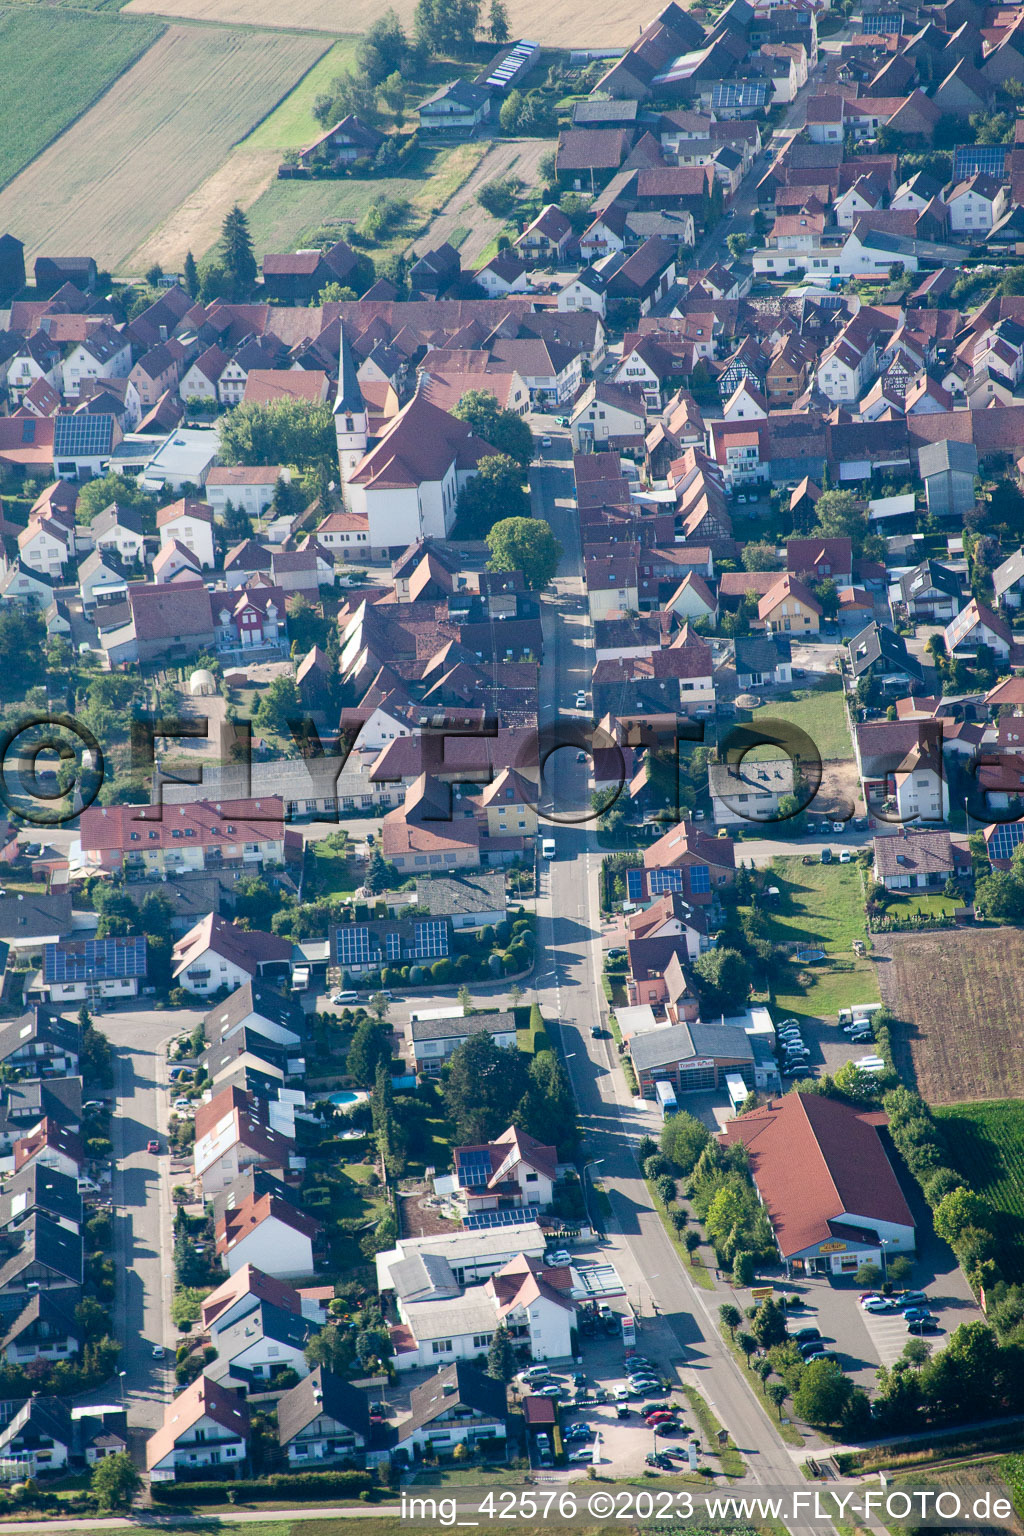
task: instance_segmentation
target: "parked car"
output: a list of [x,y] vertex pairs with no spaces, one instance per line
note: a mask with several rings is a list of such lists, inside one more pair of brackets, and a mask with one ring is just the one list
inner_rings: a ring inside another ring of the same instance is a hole
[[585,763],[587,760],[587,753],[581,749],[576,753],[576,763]]
[[852,860],[852,852],[848,849],[843,849],[839,855],[839,862],[842,864],[849,864]]
[[552,440],[550,436],[544,435],[541,439],[541,448],[547,448],[551,446]]
[[628,1419],[631,1415],[631,1410],[627,1404],[623,1403],[619,1403],[616,1407],[616,1415],[617,1419]]
[[613,1400],[621,1404],[629,1400],[631,1394],[628,1386],[622,1385],[611,1389]]
[[571,1254],[566,1249],[560,1249],[545,1255],[544,1261],[546,1266],[551,1267],[563,1267],[571,1264],[572,1260]]
[[159,1360],[163,1360],[165,1357],[165,1349],[163,1345],[158,1344],[153,1346],[152,1351],[152,1358]]
[[795,1332],[791,1337],[799,1344],[821,1339],[820,1331],[816,1326],[809,1325],[803,1327]]
[[148,1139],[146,1151],[150,1154],[158,1154],[160,1150],[160,1145],[158,1140],[154,1138]]
[[538,1365],[533,1365],[518,1372],[518,1379],[522,1382],[529,1383],[546,1381],[550,1373],[546,1366]]
[[909,1333],[916,1336],[940,1333],[939,1319],[933,1317],[911,1320],[907,1325]]
[[606,958],[615,960],[620,959],[624,959],[628,956],[625,948],[620,946],[616,946],[606,950]]
[[650,1428],[674,1421],[675,1416],[673,1412],[667,1409],[658,1409],[647,1415],[645,1421],[646,1427]]
[[833,855],[831,849],[827,848],[822,848],[820,856],[820,861],[822,865],[830,865],[833,861]]
[[884,1314],[899,1310],[898,1304],[888,1297],[876,1297],[861,1304],[864,1310],[874,1314]]
[[564,1388],[556,1383],[551,1383],[540,1387],[536,1390],[535,1395],[543,1396],[553,1398],[560,1398],[564,1392]]
[[591,1447],[585,1446],[574,1448],[569,1454],[568,1459],[571,1464],[581,1464],[591,1462],[593,1457],[593,1451]]
[[920,1306],[926,1304],[928,1300],[926,1293],[920,1290],[906,1290],[897,1298],[902,1305],[907,1306]]
[[928,1307],[914,1307],[906,1310],[904,1314],[905,1319],[908,1323],[915,1322],[922,1322],[935,1317]]
[[804,1360],[821,1352],[825,1345],[823,1339],[819,1339],[807,1341],[805,1343],[798,1345],[799,1352]]
[[804,1356],[805,1363],[809,1364],[815,1361],[824,1360],[838,1362],[838,1355],[834,1349],[822,1348]]
[[587,698],[585,690],[578,690],[575,697],[575,708],[585,708],[587,703]]

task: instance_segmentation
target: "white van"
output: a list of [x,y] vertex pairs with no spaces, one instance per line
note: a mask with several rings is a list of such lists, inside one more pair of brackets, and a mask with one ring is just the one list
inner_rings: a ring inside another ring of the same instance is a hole
[[541,849],[542,856],[547,859],[554,859],[556,852],[556,844],[554,838],[547,838],[542,840]]

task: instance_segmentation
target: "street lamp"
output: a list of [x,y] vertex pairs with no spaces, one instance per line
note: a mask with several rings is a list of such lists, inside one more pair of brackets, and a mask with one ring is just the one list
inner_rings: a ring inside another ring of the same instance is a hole
[[125,1405],[125,1384],[126,1370],[122,1369],[118,1371],[118,1373],[122,1406],[123,1408]]
[[589,1202],[587,1194],[587,1177],[589,1170],[595,1166],[599,1166],[605,1162],[603,1158],[589,1160],[584,1164],[582,1185],[585,1208],[589,1224],[593,1229],[593,1223],[589,1207]]
[[885,1250],[891,1240],[887,1238],[879,1238],[880,1253],[882,1261],[883,1275],[883,1284],[887,1282],[887,1271]]

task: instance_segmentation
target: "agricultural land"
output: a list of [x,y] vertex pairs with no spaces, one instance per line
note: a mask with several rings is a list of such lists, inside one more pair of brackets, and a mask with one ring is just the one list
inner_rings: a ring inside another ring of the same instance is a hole
[[116,269],[208,177],[223,164],[231,147],[250,131],[327,49],[324,37],[279,35],[271,47],[259,33],[195,27],[170,27],[134,66],[119,77],[105,95],[0,194],[0,227],[19,230],[29,259],[44,248],[63,248],[67,228],[74,229],[76,247],[93,253],[101,267]]
[[1024,1056],[1020,1048],[1020,979],[1024,965],[1024,932],[1014,928],[978,931],[941,931],[933,935],[877,935],[872,942],[882,999],[898,1021],[892,1030],[895,1064],[903,1081],[913,1085],[933,1106],[1024,1097]]
[[[131,0],[125,9],[130,13],[156,13],[165,17],[272,28],[282,26],[282,10],[277,0]],[[510,34],[514,37],[527,37],[546,44],[572,47],[580,44],[581,13],[579,7],[566,0],[540,8],[528,0],[510,0],[507,6]],[[287,9],[286,26],[340,34],[361,32],[382,13],[379,0],[293,0]],[[638,30],[638,12],[624,0],[599,0],[586,11],[586,45],[592,48],[625,46]],[[394,9],[406,29],[412,24],[416,0],[395,0]]]
[[997,1102],[951,1105],[937,1112],[945,1131],[952,1164],[971,1189],[989,1201],[1000,1216],[996,1228],[1001,1248],[999,1264],[1007,1279],[1024,1280],[1024,1102]]
[[[6,185],[94,103],[101,94],[153,44],[163,29],[157,21],[141,17],[128,19],[58,11],[28,5],[0,12],[0,80],[35,82],[42,88],[24,90],[17,112],[9,108],[0,118],[0,186]],[[46,88],[42,83],[60,80],[60,90]]]

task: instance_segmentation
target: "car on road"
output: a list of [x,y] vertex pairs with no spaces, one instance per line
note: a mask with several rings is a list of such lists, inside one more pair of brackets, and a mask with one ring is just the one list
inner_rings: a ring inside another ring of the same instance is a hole
[[148,1154],[157,1154],[160,1150],[160,1145],[158,1139],[152,1138],[148,1140],[146,1149]]
[[587,753],[581,749],[576,753],[576,763],[585,763],[587,760]]
[[575,707],[579,709],[585,708],[587,703],[586,691],[580,690],[576,692],[575,701]]
[[153,1346],[152,1351],[152,1358],[159,1360],[163,1360],[165,1357],[165,1350],[164,1346],[158,1344]]
[[598,1025],[592,1025],[590,1031],[591,1038],[599,1039],[603,1037],[604,1031],[602,1027]]
[[564,415],[556,417],[556,424],[561,427],[568,427],[570,423],[570,418]]
[[551,446],[552,440],[548,434],[541,437],[541,447],[546,448]]

